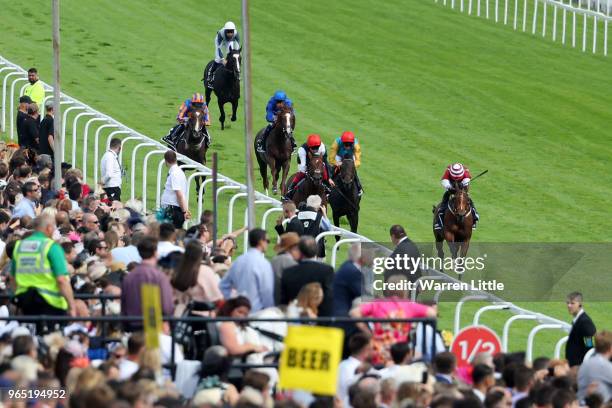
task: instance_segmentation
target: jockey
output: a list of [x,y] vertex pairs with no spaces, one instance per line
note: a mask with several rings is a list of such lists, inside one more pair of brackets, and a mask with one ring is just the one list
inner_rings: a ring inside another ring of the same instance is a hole
[[[181,105],[176,119],[178,123],[175,127],[172,128],[169,134],[161,139],[165,142],[176,148],[176,147],[180,141],[185,129],[186,124],[189,119],[189,114],[196,109],[202,109],[204,112],[204,122],[205,126],[211,126],[208,109],[202,94],[198,93],[194,93],[191,99],[186,99]],[[206,144],[207,148],[210,144],[210,138],[207,131],[205,131]]]
[[327,158],[327,154],[325,146],[321,141],[320,135],[315,134],[310,134],[307,139],[307,140],[298,150],[298,156],[297,160],[298,164],[298,171],[293,179],[286,195],[286,198],[290,199],[293,195],[300,182],[305,178],[310,158],[314,155],[321,156],[325,165],[323,176],[323,183],[329,188],[333,187],[334,183],[329,176],[329,169],[330,167]]
[[[448,207],[448,202],[451,194],[455,192],[457,186],[461,185],[461,187],[467,190],[471,179],[471,175],[468,168],[464,167],[461,163],[454,163],[446,168],[441,180],[441,184],[445,190],[436,218],[437,220],[434,226],[436,230],[442,229],[444,213]],[[479,215],[470,197],[470,205],[474,216],[473,229],[475,229],[479,219]]]
[[208,81],[208,86],[212,88],[212,81],[214,73],[220,66],[225,65],[226,57],[230,50],[240,50],[240,37],[235,25],[232,21],[228,21],[217,33],[215,37],[215,54],[214,63],[210,66],[209,71],[205,74]]
[[[336,166],[336,171],[341,167],[342,158],[349,156],[353,158],[355,164],[355,168],[358,169],[361,162],[361,150],[359,142],[355,137],[354,133],[350,131],[346,131],[332,143],[330,150],[330,163]],[[360,196],[364,193],[358,176],[356,172],[355,179]]]
[[[261,153],[265,153],[266,141],[269,134],[276,120],[276,116],[283,107],[288,107],[293,111],[293,107],[291,99],[289,99],[284,91],[278,89],[269,100],[266,107],[266,120],[268,124],[261,139],[257,147],[257,152]],[[293,136],[291,139],[292,149],[295,149],[296,145]]]

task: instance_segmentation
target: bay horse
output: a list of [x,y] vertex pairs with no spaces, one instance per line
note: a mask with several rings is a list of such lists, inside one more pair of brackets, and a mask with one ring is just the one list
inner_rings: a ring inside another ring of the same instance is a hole
[[212,89],[206,86],[206,80],[205,76],[208,71],[209,67],[214,61],[209,62],[204,70],[204,77],[202,80],[205,84],[205,90],[206,104],[210,107],[211,94],[213,90],[217,98],[220,114],[221,130],[224,130],[225,117],[224,104],[230,102],[232,105],[232,111],[231,122],[236,121],[236,116],[239,97],[240,99],[240,69],[241,59],[240,50],[233,50],[230,48],[225,65],[220,67],[215,71],[212,85]]
[[[469,196],[467,190],[457,185],[456,191],[449,199],[448,206],[443,215],[443,230],[434,230],[434,234],[436,241],[436,247],[439,258],[444,258],[443,247],[443,240],[447,242],[453,258],[466,257],[468,250],[472,233],[472,228],[474,220]],[[434,211],[434,222],[436,215],[437,211]]]
[[[312,155],[310,158],[306,172],[306,176],[296,188],[292,200],[299,209],[300,203],[305,202],[308,196],[313,195],[320,195],[322,202],[322,206],[327,206],[327,197],[323,183],[324,172],[326,166],[321,155]],[[289,179],[293,181],[293,177]]]
[[329,197],[329,202],[333,211],[333,221],[335,226],[339,227],[339,221],[341,216],[346,216],[350,225],[351,232],[356,233],[358,228],[360,199],[359,192],[356,181],[356,169],[354,159],[349,155],[342,159],[341,165],[333,178],[336,187],[331,190]]
[[280,183],[282,196],[286,194],[286,183],[289,170],[292,151],[291,139],[295,126],[295,118],[292,108],[284,107],[277,113],[275,121],[266,140],[265,153],[256,152],[259,141],[263,137],[266,127],[258,132],[254,142],[255,150],[261,176],[263,180],[263,186],[267,196],[269,186],[267,170],[269,166],[272,179],[272,188],[273,194],[277,194],[278,190],[279,173],[282,168],[282,174]]
[[[206,157],[207,147],[205,141],[207,131],[204,123],[205,113],[202,108],[196,108],[189,113],[189,118],[186,126],[184,135],[176,147],[177,152],[195,161],[204,165],[206,164]],[[200,183],[204,181],[207,176],[196,176],[196,195],[199,194]]]

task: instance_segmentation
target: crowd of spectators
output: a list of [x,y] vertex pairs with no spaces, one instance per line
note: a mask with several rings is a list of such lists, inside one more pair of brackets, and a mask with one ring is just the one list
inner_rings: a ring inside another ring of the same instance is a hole
[[[565,361],[542,358],[527,363],[524,353],[476,354],[469,368],[458,369],[456,360],[439,333],[425,332],[430,341],[437,341],[436,353],[430,348],[422,349],[418,336],[423,323],[368,324],[353,322],[335,324],[345,332],[344,357],[338,369],[338,391],[336,397],[322,397],[298,390],[278,390],[278,370],[271,368],[236,369],[234,363],[262,364],[276,359],[287,324],[262,325],[228,321],[164,324],[157,349],[147,348],[141,322],[99,322],[97,316],[142,316],[141,286],[146,283],[160,287],[162,313],[166,316],[202,316],[239,317],[254,316],[319,317],[436,318],[437,305],[409,302],[407,290],[388,291],[383,299],[365,299],[363,267],[371,261],[358,243],[350,247],[348,259],[336,270],[322,260],[324,245],[313,238],[330,226],[319,196],[311,196],[300,207],[286,202],[274,236],[259,228],[248,231],[248,251],[238,256],[236,238],[245,232],[244,228],[212,240],[214,214],[207,210],[187,229],[184,222],[192,218],[184,199],[184,182],[172,151],[164,156],[169,169],[165,200],[171,210],[145,215],[138,200],[121,201],[120,143],[113,142],[103,160],[102,186],[88,186],[79,169],[63,166],[60,191],[53,188],[55,175],[49,153],[31,157],[13,146],[0,146],[0,219],[1,317],[51,315],[51,319],[30,324],[8,319],[0,321],[0,388],[65,389],[66,399],[40,397],[31,404],[76,408],[179,406],[208,407],[235,406],[239,407],[470,408],[572,408],[581,405],[596,408],[612,408],[612,332],[597,331],[583,309],[581,294],[571,293],[566,303],[574,321]],[[402,225],[393,225],[389,231],[396,253],[412,254],[415,250]],[[19,119],[25,131],[33,104],[31,99],[21,98]],[[389,271],[384,278],[391,281],[407,271]],[[7,392],[1,392],[4,405],[12,406]],[[171,334],[177,339],[174,349]]]

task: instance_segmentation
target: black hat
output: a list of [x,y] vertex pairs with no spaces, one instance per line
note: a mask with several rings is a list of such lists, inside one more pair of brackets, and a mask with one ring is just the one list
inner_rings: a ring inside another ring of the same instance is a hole
[[19,97],[19,103],[32,103],[32,101],[30,97],[26,95]]

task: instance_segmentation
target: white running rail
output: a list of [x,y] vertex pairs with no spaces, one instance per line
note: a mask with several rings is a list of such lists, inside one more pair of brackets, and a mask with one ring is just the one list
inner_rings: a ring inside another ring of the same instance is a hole
[[[127,157],[130,162],[129,183],[124,182],[125,196],[142,198],[146,209],[151,208],[147,202],[147,186],[154,185],[149,181],[150,173],[155,173],[156,194],[154,207],[158,207],[165,175],[163,171],[163,158],[159,158],[168,148],[157,140],[152,139],[81,102],[63,93],[60,102],[68,107],[63,111],[62,133],[64,141],[63,150],[65,160],[70,157],[72,165],[81,169],[87,182],[96,184],[98,180],[98,162],[110,143],[111,137],[121,137],[124,146],[120,159],[125,163]],[[484,311],[502,309],[512,314],[506,317],[508,329],[514,315],[529,316],[543,328],[553,328],[560,329],[562,334],[571,328],[569,324],[542,314],[527,310],[482,291],[475,291],[456,303],[454,326],[455,334],[461,329],[461,310],[464,303],[469,300],[476,300],[494,305],[483,306],[475,314],[477,320]],[[16,113],[16,101],[20,95],[15,95],[15,85],[27,79],[27,73],[24,69],[0,56],[0,75],[3,75],[2,85],[1,130],[5,131],[7,123],[13,124]],[[232,196],[228,203],[228,232],[234,228],[234,207],[237,201],[246,196],[246,185],[219,174],[219,187],[216,195],[221,200],[224,192],[231,192]],[[341,245],[363,242],[374,243],[370,238],[353,233],[342,228],[332,227],[333,231],[322,233],[317,237],[317,241],[327,236],[336,236],[341,239],[333,245],[330,258],[334,266]],[[281,202],[256,191],[255,195],[256,205],[264,205],[268,207],[261,218],[261,225],[265,229],[270,215],[274,212],[280,212]],[[180,160],[185,164],[181,167],[194,170],[198,174],[209,175],[213,173],[211,169],[186,157],[179,155]],[[428,270],[425,275],[433,279],[459,282],[454,278],[436,270]],[[94,135],[94,158],[88,157],[85,139],[92,131]],[[198,191],[197,214],[199,219],[203,211],[204,185]],[[72,119],[70,149],[71,156],[68,156],[68,147],[65,142],[68,129],[67,122],[70,115]],[[526,346],[528,357],[533,355],[535,331],[528,338]],[[109,132],[102,147],[97,146],[104,130]],[[84,151],[80,164],[76,148],[80,142]],[[561,336],[555,349],[555,354],[560,353],[563,338]],[[143,162],[136,162],[138,150],[142,150]],[[52,94],[52,87],[43,82],[46,93]],[[88,119],[83,128],[78,126],[80,118]],[[15,139],[12,125],[8,135],[10,139]],[[136,169],[142,178],[141,184],[136,179]],[[508,342],[507,329],[504,335],[505,349]],[[436,293],[436,299],[440,298],[444,293]],[[209,184],[211,180],[207,178],[205,184]],[[244,217],[237,217],[239,223]],[[194,180],[195,172],[189,179]],[[91,172],[86,170],[89,164]],[[415,299],[419,294],[413,293]],[[137,143],[125,144],[129,141]]]
[[[600,53],[607,57],[608,49],[608,24],[612,19],[612,0],[458,0],[434,0],[435,2],[470,15],[474,14],[478,17],[483,17],[504,25],[512,25],[513,29],[550,38],[553,42],[560,41],[564,46],[569,42],[573,48],[578,47],[584,52]],[[469,3],[464,8],[464,1]]]

